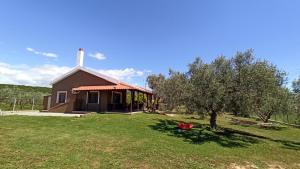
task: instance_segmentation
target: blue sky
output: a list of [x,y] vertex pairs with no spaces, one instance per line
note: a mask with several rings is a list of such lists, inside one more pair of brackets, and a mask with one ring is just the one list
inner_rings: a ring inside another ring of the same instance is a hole
[[[47,85],[51,79],[67,71],[75,66],[76,52],[79,47],[84,48],[85,52],[84,66],[106,73],[134,84],[143,85],[147,72],[167,74],[169,68],[184,72],[197,55],[207,62],[222,54],[229,57],[240,51],[253,48],[255,55],[259,58],[268,60],[289,73],[289,81],[295,79],[300,73],[300,1],[276,0],[229,0],[225,1],[209,0],[191,0],[187,1],[171,0],[99,0],[71,1],[45,0],[41,1],[35,0],[7,0],[1,1],[0,12],[0,83],[11,83],[31,85]],[[98,60],[92,56],[102,57]]]

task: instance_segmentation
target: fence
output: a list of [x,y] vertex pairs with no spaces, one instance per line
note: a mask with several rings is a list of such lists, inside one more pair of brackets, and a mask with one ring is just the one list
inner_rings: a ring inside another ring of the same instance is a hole
[[25,98],[27,99],[21,98],[3,98],[1,99],[0,100],[0,109],[3,111],[12,111],[29,110],[42,110],[43,106],[43,100],[40,98],[30,98],[32,99]]
[[271,117],[271,121],[272,120],[280,122],[291,124],[295,124],[299,125],[300,123],[300,117],[299,113],[298,115],[295,113],[296,114],[292,113],[289,113],[285,114],[275,114]]
[[[269,121],[288,124],[295,125],[300,125],[300,114],[292,113],[280,114],[276,113],[278,114],[273,114],[269,120]],[[253,114],[250,117],[252,118],[259,119],[259,117],[257,115]]]

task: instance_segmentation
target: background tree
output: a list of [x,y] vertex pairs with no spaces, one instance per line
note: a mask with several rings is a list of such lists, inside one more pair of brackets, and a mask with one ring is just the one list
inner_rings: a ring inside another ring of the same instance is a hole
[[158,108],[159,102],[162,97],[164,97],[165,92],[163,91],[164,89],[165,78],[162,74],[156,75],[152,74],[154,75],[150,75],[147,77],[147,81],[149,88],[151,88],[153,92],[153,100],[151,104],[152,112],[155,112]]
[[292,86],[294,93],[299,94],[300,94],[300,75],[299,78],[293,81]]
[[167,79],[166,78],[164,83],[163,90],[164,94],[162,95],[164,103],[166,104],[167,109],[172,111],[172,110],[176,109],[177,111],[179,108],[179,107],[184,105],[185,91],[185,87],[187,80],[185,74],[171,70],[169,70],[169,76]]
[[294,94],[295,112],[297,116],[298,120],[297,122],[300,123],[300,75],[299,78],[294,81],[293,82],[292,86]]
[[275,66],[271,64],[266,61],[258,61],[253,65],[252,78],[253,86],[251,87],[250,94],[251,94],[249,106],[251,111],[255,113],[263,122],[268,122],[268,121],[274,113],[279,112],[280,108],[283,103],[286,92],[282,87],[285,76],[285,73],[278,70]]
[[253,50],[251,49],[244,52],[239,52],[231,59],[233,72],[232,83],[232,91],[229,96],[230,98],[230,103],[228,106],[228,111],[232,111],[235,115],[248,116],[248,118],[251,112],[250,104],[251,100],[251,93],[250,93],[253,81],[252,82],[253,76],[252,77],[253,65],[254,61]]

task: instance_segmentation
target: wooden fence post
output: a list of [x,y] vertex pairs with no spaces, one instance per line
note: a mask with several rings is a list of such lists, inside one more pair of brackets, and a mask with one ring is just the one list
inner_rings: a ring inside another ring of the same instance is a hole
[[35,102],[34,103],[34,99],[33,97],[32,104],[32,110],[34,110],[34,106]]
[[14,99],[13,112],[15,111],[16,99],[15,97]]

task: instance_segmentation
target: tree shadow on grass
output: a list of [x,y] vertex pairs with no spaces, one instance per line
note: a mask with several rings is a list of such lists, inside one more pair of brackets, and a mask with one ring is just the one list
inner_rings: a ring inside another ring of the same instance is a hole
[[282,144],[283,148],[294,150],[298,150],[296,151],[300,150],[300,143],[298,142],[294,142],[283,140],[276,140],[276,142],[278,142]]
[[171,136],[182,138],[186,141],[195,144],[201,144],[209,142],[213,142],[224,147],[232,148],[235,147],[245,147],[267,140],[279,143],[281,143],[284,148],[295,150],[300,150],[300,143],[286,140],[278,140],[255,134],[239,130],[229,128],[225,128],[219,127],[217,131],[211,131],[209,125],[197,123],[193,123],[194,127],[190,130],[184,131],[178,129],[176,125],[182,121],[172,120],[167,120],[158,119],[158,124],[148,126],[153,129],[161,132],[166,133]]
[[262,140],[266,140],[274,142],[279,143],[281,144],[283,148],[294,150],[300,150],[300,142],[292,141],[288,140],[284,140],[276,139],[271,138],[259,135],[258,135],[251,133],[239,130],[229,129],[231,128],[226,128],[226,130],[229,130],[233,132],[237,133],[241,135],[245,135],[250,136],[254,138],[257,138]]
[[253,138],[249,136],[243,135],[236,133],[233,131],[222,128],[221,128],[216,131],[211,131],[208,125],[201,124],[197,124],[193,123],[194,125],[193,129],[185,131],[179,130],[178,131],[177,124],[181,122],[180,121],[172,120],[164,120],[158,119],[158,123],[154,125],[151,125],[150,128],[151,128],[158,131],[166,133],[169,135],[181,138],[184,138],[185,141],[195,144],[202,144],[208,142],[214,142],[224,147],[246,147],[252,144],[258,143],[260,141],[257,139]]
[[247,120],[243,120],[235,118],[231,118],[230,120],[230,124],[232,125],[236,125],[244,127],[253,127],[266,130],[275,130],[280,131],[285,129],[287,128],[278,124],[268,123],[259,123],[255,121]]

